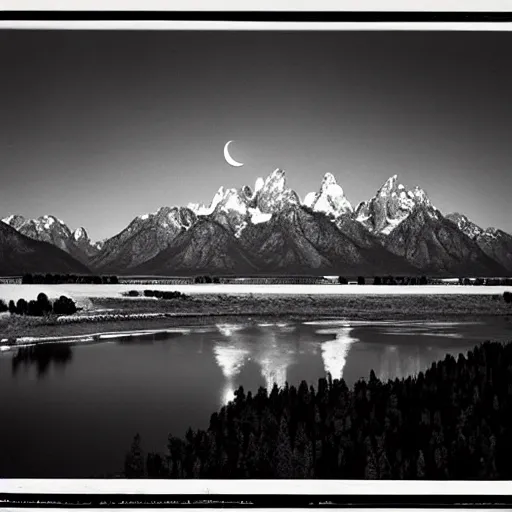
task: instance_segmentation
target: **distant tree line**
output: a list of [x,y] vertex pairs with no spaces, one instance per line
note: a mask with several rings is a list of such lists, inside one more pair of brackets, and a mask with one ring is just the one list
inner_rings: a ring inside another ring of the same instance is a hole
[[[395,277],[390,275],[382,277],[380,276],[375,276],[373,279],[373,285],[425,285],[429,283],[429,279],[425,276],[417,277]],[[366,285],[366,278],[363,276],[359,276],[357,279],[357,285]],[[348,284],[349,282],[346,277],[340,276],[338,279],[339,284]]]
[[512,286],[512,278],[477,278],[473,279],[467,278],[459,278],[459,285],[463,285],[468,286],[472,285],[475,286]]
[[[186,297],[186,295],[178,291],[172,291],[150,290],[144,290],[143,295],[146,297],[155,297],[161,299],[167,300]],[[123,295],[131,297],[137,297],[141,296],[141,292],[137,290],[130,290]]]
[[207,275],[203,276],[196,276],[194,279],[194,283],[197,284],[210,284],[215,283],[213,284],[218,284],[221,282],[220,281],[219,277],[214,276],[214,277]]
[[240,387],[235,394],[235,399],[212,416],[207,430],[188,430],[184,439],[169,435],[167,453],[144,453],[139,434],[135,437],[125,462],[124,475],[129,478],[273,478],[366,479],[512,479],[512,345],[487,342],[456,359],[450,355],[416,376],[382,382],[371,370],[368,381],[360,380],[349,390],[344,380],[320,379],[316,390],[303,381],[298,388],[287,385],[279,390],[276,385],[269,392],[263,387],[254,395]]
[[0,300],[0,312],[8,311],[13,315],[38,316],[44,316],[53,314],[58,315],[69,315],[77,312],[76,304],[73,300],[65,296],[61,296],[52,303],[44,293],[40,293],[37,297],[37,300],[32,300],[28,301],[22,298],[15,303],[14,300],[10,300],[8,307],[3,300]]
[[72,275],[68,274],[64,275],[60,274],[32,274],[28,273],[22,276],[22,284],[119,284],[118,276],[83,275]]

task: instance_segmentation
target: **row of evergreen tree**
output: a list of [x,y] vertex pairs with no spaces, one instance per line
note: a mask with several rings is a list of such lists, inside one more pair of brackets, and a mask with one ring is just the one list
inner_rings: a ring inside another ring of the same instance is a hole
[[32,300],[28,301],[22,298],[15,303],[14,300],[10,300],[8,306],[6,304],[3,300],[0,300],[0,312],[4,312],[8,311],[13,315],[40,316],[44,316],[53,314],[58,315],[69,315],[77,312],[77,308],[75,302],[71,299],[65,296],[61,296],[52,302],[48,298],[46,294],[41,293],[37,296],[37,300]]
[[153,297],[161,299],[168,300],[180,298],[185,298],[187,294],[184,294],[178,291],[173,291],[151,290],[147,289],[142,292],[135,290],[130,290],[122,295],[130,297],[138,297],[142,295],[145,297]]
[[[430,282],[426,276],[416,277],[411,277],[375,276],[373,279],[373,285],[426,285]],[[367,279],[363,276],[358,276],[357,281],[357,285],[364,285],[367,283]],[[338,279],[339,284],[348,284],[349,282],[347,278],[340,275]]]
[[46,273],[48,274],[33,274],[27,273],[22,276],[22,284],[119,284],[118,276],[83,275],[57,274]]
[[477,286],[512,286],[512,278],[476,278],[472,280],[468,278],[459,278],[459,285],[470,286],[470,285]]
[[375,479],[512,479],[512,345],[487,342],[456,359],[450,355],[416,376],[382,383],[372,370],[368,381],[360,380],[350,390],[343,380],[320,379],[316,390],[303,381],[298,388],[286,385],[282,390],[275,387],[269,392],[261,387],[255,395],[239,387],[233,401],[212,416],[208,430],[188,430],[184,439],[169,435],[167,454],[149,453],[146,458],[138,434],[126,458],[124,475],[129,478],[268,478]]
[[205,276],[196,276],[194,279],[194,283],[197,284],[219,284],[220,282],[220,278],[215,276],[203,275]]

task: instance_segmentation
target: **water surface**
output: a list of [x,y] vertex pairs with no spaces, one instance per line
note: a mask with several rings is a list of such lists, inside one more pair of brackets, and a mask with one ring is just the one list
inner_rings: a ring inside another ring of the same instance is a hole
[[0,404],[2,411],[0,426],[0,477],[35,478],[86,478],[122,471],[125,454],[136,432],[141,434],[144,450],[165,450],[168,433],[183,436],[187,428],[207,428],[211,414],[233,397],[234,390],[240,385],[254,392],[261,386],[283,385],[286,381],[297,386],[303,379],[316,386],[317,380],[329,372],[335,377],[343,377],[349,386],[361,378],[367,378],[372,368],[380,379],[400,378],[424,370],[448,353],[456,357],[486,339],[511,341],[512,323],[503,317],[461,322],[363,322],[328,320],[314,322],[263,324],[254,323],[226,324],[185,328],[174,332],[113,338],[97,343],[48,345],[35,348],[0,353]]

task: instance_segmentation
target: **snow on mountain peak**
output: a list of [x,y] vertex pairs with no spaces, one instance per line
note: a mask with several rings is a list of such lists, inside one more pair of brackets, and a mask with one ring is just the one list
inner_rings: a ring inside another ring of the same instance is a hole
[[296,193],[286,186],[286,176],[284,170],[277,168],[266,178],[263,185],[258,191],[256,195],[256,200],[257,206],[262,213],[271,214],[279,211],[291,205],[298,205],[300,201]]
[[221,199],[217,204],[221,210],[228,213],[233,211],[238,213],[241,215],[245,215],[247,212],[247,206],[245,201],[240,195],[235,188],[225,190],[224,195]]
[[465,215],[464,215],[457,212],[453,213],[446,214],[447,219],[456,224],[461,231],[471,238],[474,239],[484,233],[484,230],[473,222]]
[[324,175],[322,182],[322,189],[329,186],[333,185],[337,185],[337,183],[336,179],[332,173],[328,172]]
[[27,222],[26,218],[20,215],[11,215],[1,220],[5,223],[18,230],[19,228]]
[[262,177],[258,177],[256,180],[254,190],[255,195],[259,190],[261,190],[262,189],[265,183],[264,179]]
[[386,180],[375,196],[370,201],[360,203],[356,210],[356,216],[357,220],[366,226],[369,230],[386,235],[390,234],[395,228],[409,216],[416,206],[421,205],[426,206],[432,218],[437,218],[439,213],[432,205],[425,191],[419,187],[415,187],[411,190],[407,190],[405,186],[398,183],[398,176],[395,174]]
[[88,240],[88,235],[86,231],[83,227],[78,227],[73,233],[73,237],[75,241],[84,240]]
[[310,207],[315,211],[322,212],[335,218],[337,218],[342,215],[353,211],[352,206],[345,196],[342,187],[338,185],[334,176],[329,172],[324,175],[320,189],[318,193],[311,192],[307,194],[303,202],[304,205]]
[[397,186],[397,182],[398,176],[395,174],[386,180],[386,181],[382,186],[377,193],[377,195],[382,196],[390,195],[394,190],[395,192],[398,187]]

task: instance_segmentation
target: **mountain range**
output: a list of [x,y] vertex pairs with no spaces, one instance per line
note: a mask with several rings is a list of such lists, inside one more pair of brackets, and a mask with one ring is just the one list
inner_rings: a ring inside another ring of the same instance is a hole
[[[302,202],[297,193],[287,186],[285,170],[276,169],[266,179],[258,178],[254,187],[228,188],[220,187],[209,205],[190,203],[186,206],[162,207],[154,213],[138,216],[120,233],[103,242],[93,243],[83,226],[72,232],[64,222],[49,214],[34,220],[15,215],[4,218],[0,238],[0,275],[12,275],[30,271],[76,272],[112,273],[134,275],[258,274],[359,275],[407,275],[424,273],[441,276],[504,276],[512,273],[512,236],[496,228],[481,229],[462,214],[452,213],[445,216],[433,205],[425,191],[418,187],[407,189],[394,174],[377,191],[375,196],[354,208],[331,172],[325,175],[317,192],[308,193]],[[40,253],[44,261],[39,270],[27,256]],[[43,245],[30,246],[32,241]]]

